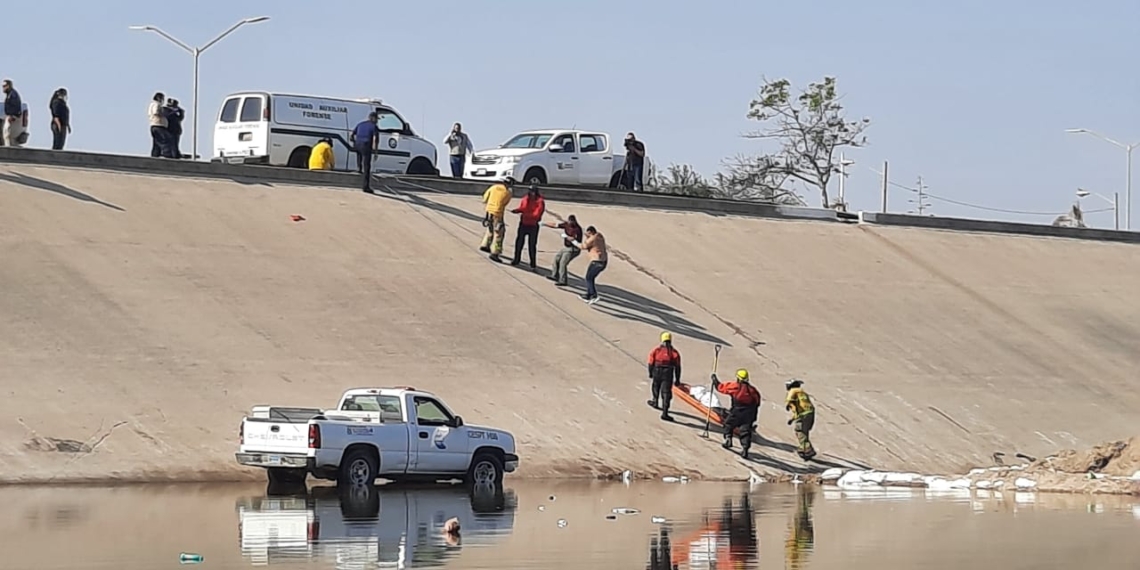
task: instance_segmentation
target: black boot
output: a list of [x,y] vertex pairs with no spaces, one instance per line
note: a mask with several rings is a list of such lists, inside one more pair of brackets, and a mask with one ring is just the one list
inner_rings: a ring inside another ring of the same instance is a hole
[[658,403],[656,399],[651,399],[646,402],[649,406],[654,408],[657,409],[659,408]]
[[741,450],[740,454],[742,458],[748,459],[749,457],[749,447],[745,447]]
[[722,447],[726,449],[732,449],[732,440],[731,436],[726,436],[722,445]]

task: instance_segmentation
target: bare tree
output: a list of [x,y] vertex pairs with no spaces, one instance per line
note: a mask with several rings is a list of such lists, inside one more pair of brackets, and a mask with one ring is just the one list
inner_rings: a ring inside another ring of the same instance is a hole
[[870,124],[870,119],[847,121],[838,93],[834,77],[826,77],[820,82],[814,82],[796,96],[791,93],[791,83],[785,79],[764,82],[756,98],[751,102],[747,117],[764,124],[759,130],[746,134],[745,138],[777,140],[781,145],[781,150],[774,154],[743,158],[736,166],[735,171],[740,175],[771,183],[783,177],[797,180],[820,192],[823,208],[829,207],[828,184],[833,173],[837,171],[834,164],[835,150],[844,147],[860,147],[865,145],[867,140],[863,133]]
[[800,206],[807,205],[802,197],[788,187],[790,176],[778,169],[765,166],[756,168],[767,157],[751,157],[738,155],[722,162],[724,170],[714,176],[714,184],[725,198],[749,201],[759,201]]
[[716,187],[688,164],[670,164],[663,173],[652,167],[647,180],[647,187],[651,188],[654,192],[706,198],[713,197],[720,197]]

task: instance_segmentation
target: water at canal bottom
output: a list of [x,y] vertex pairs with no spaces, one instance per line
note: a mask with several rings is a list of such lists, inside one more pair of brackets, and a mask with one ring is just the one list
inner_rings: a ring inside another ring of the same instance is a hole
[[[270,496],[262,485],[157,486],[105,488],[0,488],[0,569],[156,569],[181,567],[179,553],[202,554],[201,569],[235,569],[261,566],[302,569],[398,568],[518,569],[598,568],[633,569],[842,568],[847,570],[999,568],[1003,570],[1064,568],[1133,569],[1140,567],[1140,498],[971,493],[933,495],[924,491],[852,492],[805,486],[637,483],[630,484],[510,482],[502,493],[473,494],[462,488],[388,488],[341,497],[334,489],[319,487]],[[440,528],[451,516],[461,520],[460,538],[445,537]],[[612,514],[622,508],[639,510],[634,514]]]

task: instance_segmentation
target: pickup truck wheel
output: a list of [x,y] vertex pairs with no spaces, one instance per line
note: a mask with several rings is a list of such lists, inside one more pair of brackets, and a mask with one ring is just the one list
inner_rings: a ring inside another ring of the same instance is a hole
[[497,486],[502,483],[504,475],[504,469],[502,461],[495,455],[488,453],[481,453],[474,457],[469,467],[467,477],[467,481],[473,485],[478,486],[485,486],[492,485]]
[[526,173],[524,177],[524,183],[529,184],[545,185],[547,181],[545,173],[539,168],[531,168]]
[[370,486],[374,484],[378,474],[378,462],[373,453],[363,448],[357,448],[346,454],[342,460],[340,472],[339,483],[355,486]]
[[308,473],[302,469],[271,468],[267,470],[268,480],[271,485],[286,485],[304,483]]

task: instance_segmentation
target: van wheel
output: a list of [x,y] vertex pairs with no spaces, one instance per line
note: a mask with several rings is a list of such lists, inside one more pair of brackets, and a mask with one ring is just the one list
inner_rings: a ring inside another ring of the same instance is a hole
[[543,185],[547,183],[546,173],[541,169],[536,167],[528,170],[524,177],[524,182],[527,184],[536,184]]
[[370,486],[374,484],[378,474],[378,459],[375,453],[362,446],[347,452],[341,462],[338,483],[353,486]]
[[485,452],[481,452],[474,457],[469,467],[467,475],[467,482],[477,487],[493,486],[497,487],[502,484],[504,473],[503,463],[496,455]]
[[287,165],[290,168],[307,168],[309,157],[311,153],[311,147],[297,147],[292,152],[288,160]]
[[422,157],[416,157],[410,164],[407,170],[407,175],[438,175],[437,171],[427,159]]

